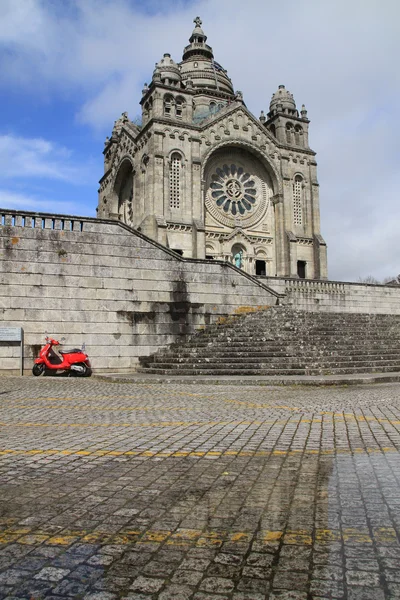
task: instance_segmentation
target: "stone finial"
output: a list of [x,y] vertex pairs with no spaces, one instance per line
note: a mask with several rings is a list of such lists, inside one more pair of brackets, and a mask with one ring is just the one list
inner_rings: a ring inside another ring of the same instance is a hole
[[109,144],[110,140],[111,139],[107,136],[104,143],[104,146],[107,146]]
[[142,90],[142,94],[143,96],[148,92],[149,88],[148,84],[146,83],[144,83],[144,86]]
[[307,118],[307,111],[305,105],[303,104],[301,109],[301,113],[300,113],[302,118]]
[[239,101],[243,101],[243,95],[242,91],[238,90],[237,90],[235,94],[235,99]]
[[202,22],[200,18],[200,17],[197,16],[194,20],[195,26],[201,28]]
[[266,119],[264,112],[265,111],[261,111],[261,113],[259,119],[261,123],[265,123]]

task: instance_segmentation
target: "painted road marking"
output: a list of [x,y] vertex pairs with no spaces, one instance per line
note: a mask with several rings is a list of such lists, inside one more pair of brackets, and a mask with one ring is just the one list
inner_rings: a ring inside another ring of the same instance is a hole
[[93,456],[126,457],[139,456],[152,458],[213,457],[263,457],[274,456],[299,455],[303,454],[308,455],[372,454],[377,453],[394,453],[400,451],[395,447],[380,447],[374,448],[370,447],[364,448],[357,448],[315,449],[278,449],[251,451],[250,450],[202,451],[153,451],[149,450],[125,451],[101,450],[51,449],[4,449],[0,450],[0,456],[10,456],[21,455],[25,456],[42,455]]
[[[10,422],[0,422],[0,427],[93,427],[160,427],[183,426],[223,426],[230,425],[234,426],[243,425],[269,425],[274,424],[278,425],[307,423],[306,424],[322,423],[328,419],[320,418],[309,418],[291,419],[251,420],[203,421],[167,421],[142,423],[138,422],[126,423],[60,423]],[[360,423],[364,422],[387,423],[394,426],[400,424],[400,420],[391,420],[387,418],[381,418],[350,414],[344,414],[324,413],[323,416],[332,417],[335,421],[344,422],[347,420],[353,420]],[[130,408],[110,409],[105,408],[106,411],[118,411],[131,410]],[[91,409],[84,409],[94,412],[103,410],[104,409],[94,407]],[[176,410],[190,410],[186,408]],[[67,407],[71,409],[76,407]],[[79,406],[77,410],[81,410]]]
[[255,532],[232,532],[208,531],[192,529],[162,530],[145,530],[126,528],[116,533],[89,531],[81,529],[65,530],[55,535],[40,529],[19,528],[16,519],[4,519],[3,524],[6,528],[0,532],[0,546],[14,542],[26,545],[42,545],[68,546],[78,541],[90,544],[120,544],[125,545],[134,543],[139,544],[163,544],[177,546],[191,545],[196,546],[220,546],[225,542],[230,542],[236,544],[248,543],[253,540],[266,545],[279,545],[280,543],[299,546],[311,546],[314,542],[328,545],[333,542],[372,545],[375,541],[389,545],[397,545],[397,538],[395,529],[388,527],[376,527],[371,530],[354,528],[332,529],[321,528],[306,530],[289,530],[283,531],[263,530]]

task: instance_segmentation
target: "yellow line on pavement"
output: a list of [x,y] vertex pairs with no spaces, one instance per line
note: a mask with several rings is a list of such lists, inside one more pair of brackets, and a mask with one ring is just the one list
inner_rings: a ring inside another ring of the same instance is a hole
[[33,403],[32,404],[16,405],[8,405],[8,408],[17,408],[21,409],[30,408],[36,408],[48,410],[49,409],[61,409],[85,411],[96,412],[102,412],[104,411],[109,412],[132,411],[156,412],[173,411],[187,411],[191,409],[190,407],[165,407],[161,406],[157,407],[140,406],[132,407],[122,407],[118,406],[109,408],[98,405],[94,406],[90,405],[83,406],[79,405],[53,405],[41,407]]
[[[234,426],[243,425],[269,425],[273,424],[278,425],[307,423],[305,424],[322,424],[323,418],[299,418],[260,420],[250,420],[202,421],[171,421],[149,422],[141,423],[137,422],[129,423],[71,423],[11,422],[0,422],[0,427],[92,427],[90,428],[99,427],[103,428],[110,427],[160,427],[183,426],[223,426],[230,425]],[[346,415],[347,414],[328,414],[337,422],[345,421],[345,419],[352,419],[358,422],[373,422],[381,424],[387,423],[394,426],[400,424],[400,420],[391,420],[386,418],[368,417],[360,416],[352,414]],[[122,407],[115,409],[103,409],[100,407],[89,409],[78,407],[67,407],[70,409],[98,412],[103,410],[113,412],[113,410],[122,412],[132,410],[137,410],[136,408]],[[191,410],[188,408],[176,408],[160,409],[160,413],[163,410]]]
[[[49,423],[19,422],[0,422],[0,427],[43,427],[47,428],[70,427],[98,428],[119,427],[131,427],[135,428],[140,427],[160,427],[183,426],[189,426],[206,424],[207,425],[215,425],[224,424],[220,422],[215,422],[205,423],[194,421],[185,422],[181,421],[165,421],[167,422],[143,423]],[[229,420],[226,424],[232,423]]]
[[0,456],[14,456],[18,455],[27,456],[39,455],[48,456],[52,455],[106,457],[128,457],[137,456],[153,458],[210,457],[258,457],[281,456],[291,455],[298,456],[302,454],[311,455],[359,454],[390,453],[398,452],[397,448],[393,447],[371,448],[373,447],[363,448],[351,448],[323,449],[284,449],[248,450],[244,449],[238,450],[214,451],[170,451],[134,450],[130,451],[75,449],[4,449],[0,450]]
[[350,543],[356,545],[369,545],[375,542],[387,545],[397,545],[396,529],[388,527],[375,527],[370,531],[366,529],[346,528],[342,530],[321,528],[304,530],[282,530],[242,531],[228,532],[181,528],[173,531],[169,530],[146,530],[134,529],[127,527],[116,533],[108,532],[90,531],[82,529],[71,530],[65,529],[55,536],[44,530],[26,527],[22,528],[17,526],[16,519],[6,519],[3,524],[5,528],[0,534],[0,545],[15,543],[31,546],[43,545],[52,546],[70,546],[78,540],[82,543],[93,544],[109,544],[128,545],[133,544],[158,546],[164,544],[171,546],[221,547],[223,543],[246,544],[253,540],[261,545],[270,546],[277,546],[281,543],[288,545],[301,546],[311,546],[314,542],[329,547],[329,543],[336,542]]

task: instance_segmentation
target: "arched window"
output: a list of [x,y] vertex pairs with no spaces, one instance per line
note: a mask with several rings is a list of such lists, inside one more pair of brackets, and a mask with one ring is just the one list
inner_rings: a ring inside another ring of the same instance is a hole
[[114,184],[114,193],[115,203],[112,210],[114,214],[114,219],[118,214],[118,219],[126,224],[131,225],[133,221],[133,205],[134,183],[134,171],[130,160],[126,159],[120,165]]
[[211,114],[215,114],[217,111],[217,106],[215,102],[210,102],[209,109]]
[[293,221],[295,225],[302,225],[303,221],[302,215],[303,209],[302,204],[303,206],[303,179],[300,175],[296,175],[293,182]]
[[182,119],[183,116],[184,102],[183,98],[179,97],[176,99],[175,106],[175,112],[176,118],[181,119]]
[[291,123],[287,123],[286,126],[286,140],[288,144],[291,144],[292,142],[293,126]]
[[180,193],[181,181],[182,159],[180,153],[173,153],[171,157],[170,166],[170,208],[176,209],[180,209]]
[[164,98],[164,116],[169,117],[171,117],[172,110],[173,98],[171,95],[166,95]]
[[297,125],[294,130],[295,140],[295,144],[298,145],[302,145],[303,143],[303,130],[301,126],[299,125]]

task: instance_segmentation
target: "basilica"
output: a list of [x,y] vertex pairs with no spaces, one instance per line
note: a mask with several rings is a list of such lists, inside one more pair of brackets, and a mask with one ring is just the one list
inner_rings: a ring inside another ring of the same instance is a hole
[[235,90],[225,68],[215,61],[213,51],[202,28],[202,22],[198,16],[180,63],[166,53],[156,65],[150,83],[144,85],[141,101],[142,121],[140,125],[131,121],[126,112],[115,122],[111,137],[106,139],[104,150],[104,174],[100,181],[98,218],[119,220],[185,257],[201,259],[229,261],[251,275],[327,279],[326,245],[320,233],[319,192],[315,154],[308,142],[309,119],[304,105],[298,110],[292,94],[281,84],[273,95],[268,110],[257,118],[247,109],[242,92]]

